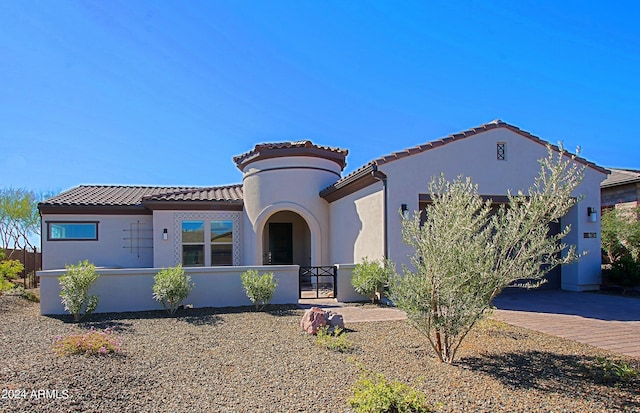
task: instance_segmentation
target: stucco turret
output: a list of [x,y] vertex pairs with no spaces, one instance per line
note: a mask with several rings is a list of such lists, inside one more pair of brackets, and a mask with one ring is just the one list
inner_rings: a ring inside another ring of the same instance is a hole
[[244,261],[249,264],[284,263],[288,258],[274,257],[274,239],[268,235],[270,224],[289,222],[292,227],[293,254],[291,263],[299,265],[325,265],[329,259],[329,212],[328,203],[319,196],[319,192],[339,180],[346,163],[347,150],[314,145],[311,141],[258,144],[252,151],[235,157],[234,161],[243,174],[244,208],[245,216],[244,229],[245,241]]

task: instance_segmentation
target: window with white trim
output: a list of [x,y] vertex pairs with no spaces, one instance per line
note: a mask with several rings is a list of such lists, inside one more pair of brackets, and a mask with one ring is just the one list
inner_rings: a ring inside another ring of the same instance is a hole
[[229,220],[184,220],[181,222],[182,232],[182,266],[222,266],[233,265],[233,250],[234,246],[233,237],[233,221]]
[[211,266],[220,266],[233,265],[233,225],[232,221],[210,221],[211,249]]
[[205,243],[204,237],[205,233],[204,229],[205,221],[182,221],[182,266],[205,266]]

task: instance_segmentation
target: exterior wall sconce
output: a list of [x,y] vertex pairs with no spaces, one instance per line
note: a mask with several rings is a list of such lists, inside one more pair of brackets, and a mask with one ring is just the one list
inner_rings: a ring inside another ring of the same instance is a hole
[[589,207],[587,209],[588,217],[589,221],[594,223],[597,222],[597,211],[595,208]]
[[163,230],[162,236],[163,240],[168,240],[168,230],[169,229],[165,228]]
[[402,215],[404,218],[408,218],[409,213],[408,212],[408,208],[407,204],[401,204],[401,211]]

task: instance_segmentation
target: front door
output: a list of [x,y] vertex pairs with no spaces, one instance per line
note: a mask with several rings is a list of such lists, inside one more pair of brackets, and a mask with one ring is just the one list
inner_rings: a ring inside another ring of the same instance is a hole
[[[561,288],[561,282],[562,266],[558,265],[543,277],[546,281],[545,283],[538,287],[538,289],[543,290],[552,290]],[[561,226],[559,222],[550,222],[549,227],[548,236],[557,235],[561,230]],[[520,284],[536,280],[525,279],[515,280],[513,284]]]
[[269,251],[271,260],[270,263],[274,265],[293,265],[293,253],[292,230],[292,223],[269,223]]

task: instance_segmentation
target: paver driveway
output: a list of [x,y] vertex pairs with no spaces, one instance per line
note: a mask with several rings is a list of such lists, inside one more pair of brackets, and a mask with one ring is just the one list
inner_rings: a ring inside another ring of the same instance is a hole
[[[578,293],[556,290],[529,290],[512,288],[507,290],[494,300],[494,304],[497,308],[492,317],[507,323],[584,343],[620,354],[640,358],[640,299],[585,292]],[[318,306],[342,314],[346,322],[388,321],[406,319],[406,314],[398,309],[355,306],[345,303],[337,303],[333,300],[300,300],[300,307],[307,308]]]
[[584,343],[620,354],[640,358],[640,299],[592,293],[579,293],[554,290],[544,291],[509,289],[494,300],[494,304],[497,308],[494,313],[495,318],[511,324]]

